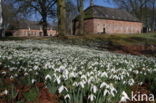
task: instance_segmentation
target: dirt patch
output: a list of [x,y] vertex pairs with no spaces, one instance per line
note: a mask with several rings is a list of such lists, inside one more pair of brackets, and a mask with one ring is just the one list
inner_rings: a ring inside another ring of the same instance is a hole
[[37,103],[60,103],[58,102],[59,98],[57,95],[54,95],[50,93],[49,92],[47,88],[43,88],[40,92],[39,97],[37,101]]
[[[2,76],[2,84],[0,84],[2,86],[8,85],[6,86],[12,85],[14,89],[14,91],[17,95],[14,98],[8,99],[11,94],[9,93],[11,93],[11,89],[7,89],[9,94],[5,95],[3,93],[4,90],[3,89],[1,90],[0,88],[0,103],[16,103],[18,101],[24,101],[21,103],[25,102],[23,103],[59,103],[59,96],[50,93],[46,87],[45,89],[45,84],[43,83],[36,83],[32,85],[28,86],[29,85],[20,85],[18,82],[17,84],[18,80],[10,78],[8,78],[9,71],[7,71],[3,69],[3,71],[1,68],[0,73],[0,77]],[[31,90],[35,90],[36,88],[38,91],[36,98],[31,102],[26,102],[29,100],[27,100],[33,91]],[[26,93],[28,97],[26,98]],[[1,75],[2,73],[3,75]],[[2,94],[1,92],[2,90]],[[27,94],[28,93],[30,94]]]
[[140,55],[152,56],[156,56],[156,45],[128,45],[116,46],[112,45],[106,49],[108,49],[108,50],[119,53],[125,54]]

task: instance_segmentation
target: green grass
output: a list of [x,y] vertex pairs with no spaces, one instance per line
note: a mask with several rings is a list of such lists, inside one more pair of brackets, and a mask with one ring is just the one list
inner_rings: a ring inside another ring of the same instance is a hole
[[156,45],[156,33],[147,33],[145,34],[113,34],[115,35],[101,34],[96,35],[94,34],[90,34],[82,36],[79,36],[67,35],[64,37],[13,37],[1,38],[0,40],[5,40],[3,41],[12,40],[26,40],[30,39],[37,40],[50,40],[61,43],[66,44],[74,45],[85,46],[92,48],[100,49],[101,50],[108,49],[109,47],[116,48],[124,46],[143,46]]
[[83,43],[85,44],[87,42],[110,42],[115,44],[124,45],[124,44],[127,45],[143,45],[141,44],[145,45],[143,44],[155,45],[156,43],[156,33],[149,33],[145,34],[127,34],[129,35],[125,34],[116,34],[112,35],[102,34],[97,35],[93,34],[81,36],[65,36],[65,38],[51,37],[12,37],[0,38],[0,40],[5,40],[3,41],[12,40],[26,40],[28,39],[47,40],[51,39],[49,40],[61,41],[59,42],[63,41],[63,42],[75,44],[80,43],[80,44]]

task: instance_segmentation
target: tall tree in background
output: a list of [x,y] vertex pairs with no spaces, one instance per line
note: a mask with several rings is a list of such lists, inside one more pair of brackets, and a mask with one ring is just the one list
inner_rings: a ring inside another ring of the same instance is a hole
[[90,6],[93,6],[94,4],[94,0],[90,0]]
[[69,25],[66,25],[67,34],[68,34],[72,35],[73,33],[73,20],[78,14],[77,5],[73,2],[75,1],[69,0],[66,2],[66,16],[67,14],[66,23]]
[[77,0],[78,10],[80,14],[79,19],[79,34],[82,35],[84,34],[84,0]]
[[143,20],[143,10],[145,7],[145,6],[149,0],[114,0],[115,3],[121,8],[126,10],[136,16],[141,20]]
[[4,31],[8,29],[16,29],[14,28],[18,27],[18,21],[20,21],[18,16],[17,13],[17,9],[14,8],[12,0],[6,0],[2,2],[3,16],[3,26],[5,30]]
[[0,0],[0,37],[4,37],[3,28],[3,22],[2,9],[2,0]]
[[144,23],[144,27],[145,27],[150,30],[146,30],[149,31],[152,29],[153,32],[156,28],[156,15],[155,17],[156,11],[155,13],[156,7],[156,0],[112,0],[120,7],[118,8],[124,9],[132,14],[138,18]]
[[22,12],[29,13],[33,13],[31,12],[35,13],[33,12],[40,14],[41,18],[40,23],[42,26],[42,28],[44,36],[47,36],[47,29],[48,23],[47,19],[49,18],[53,18],[51,17],[55,16],[56,11],[55,8],[56,0],[16,0],[17,4],[18,2],[19,8],[19,12],[24,13]]
[[152,22],[153,20],[152,25],[152,31],[154,32],[156,28],[155,29],[156,25],[156,15],[155,17],[156,13],[156,10],[155,12],[156,8],[156,0],[150,0],[150,5],[152,8]]
[[64,36],[66,33],[66,7],[65,0],[57,0],[57,9],[58,23],[58,32],[60,36]]

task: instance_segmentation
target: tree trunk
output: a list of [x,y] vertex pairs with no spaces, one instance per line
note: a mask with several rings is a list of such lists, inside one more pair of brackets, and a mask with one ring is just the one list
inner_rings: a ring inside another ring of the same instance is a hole
[[156,1],[154,0],[152,10],[153,8],[152,13],[152,18],[153,19],[152,22],[153,20],[152,29],[153,33],[155,30],[155,5]]
[[5,37],[3,30],[3,22],[2,9],[2,0],[0,0],[0,37]]
[[84,33],[84,9],[83,11],[84,7],[83,0],[80,0],[80,9],[79,7],[80,13],[79,24],[80,32],[79,30],[80,35],[83,35]]
[[42,26],[43,36],[48,36],[47,29],[48,24],[47,21],[47,13],[43,11],[42,18]]
[[57,7],[58,13],[57,11],[58,19],[58,32],[60,36],[64,36],[66,33],[66,11],[65,4],[65,0],[57,0]]

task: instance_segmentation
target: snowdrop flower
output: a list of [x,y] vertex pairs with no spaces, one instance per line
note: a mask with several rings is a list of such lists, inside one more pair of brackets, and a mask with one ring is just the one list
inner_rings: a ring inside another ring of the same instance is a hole
[[107,83],[103,82],[100,86],[100,88],[107,87],[109,85]]
[[71,99],[71,98],[69,94],[68,94],[64,96],[64,99]]
[[13,79],[15,77],[11,76],[10,75],[10,79]]
[[58,90],[60,92],[58,93],[62,93],[64,90],[68,91],[68,89],[63,85],[61,86],[60,86]]
[[88,98],[91,102],[95,100],[93,99],[96,99],[96,96],[93,94],[92,94],[88,96]]
[[107,89],[105,89],[103,93],[103,96],[107,96],[105,95],[110,94],[109,90]]
[[30,80],[32,81],[32,84],[36,82],[36,80],[34,79]]
[[61,79],[60,81],[61,77],[57,77],[59,78],[56,78],[57,84],[60,84],[61,83]]
[[8,90],[4,90],[2,93],[3,95],[7,95],[8,94]]
[[25,71],[24,76],[28,76],[28,73],[26,72]]
[[114,94],[118,92],[117,91],[113,86],[113,84],[110,84],[111,95],[114,97],[116,95]]
[[101,77],[108,77],[108,74],[105,72],[104,71],[101,75]]
[[13,75],[16,77],[18,77],[18,74]]
[[125,91],[123,91],[121,95],[122,96],[120,102],[118,103],[127,102],[127,100],[131,100],[130,99]]
[[2,74],[5,75],[6,75],[6,71],[3,71]]
[[91,92],[92,90],[94,94],[95,93],[99,90],[98,89],[94,84],[91,88]]
[[131,87],[135,82],[133,79],[130,79],[128,82]]
[[80,87],[81,86],[83,89],[85,87],[85,83],[86,82],[82,81],[78,83]]
[[32,69],[37,70],[38,68],[38,66],[34,66],[34,68]]
[[51,76],[48,74],[47,76],[46,74],[45,80],[49,80],[47,79],[52,80]]
[[79,84],[76,82],[74,82],[72,86],[76,86],[76,88]]
[[83,76],[82,74],[81,79],[83,79],[87,80],[87,78],[84,74]]

